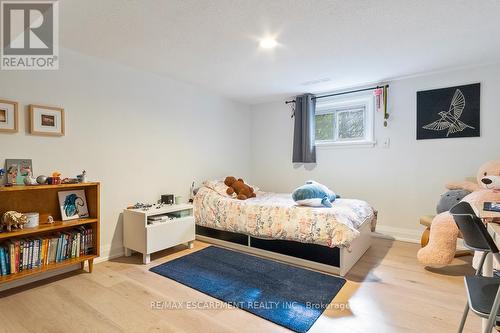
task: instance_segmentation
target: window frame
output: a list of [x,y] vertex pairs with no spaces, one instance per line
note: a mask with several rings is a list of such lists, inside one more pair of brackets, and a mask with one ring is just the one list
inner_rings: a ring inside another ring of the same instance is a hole
[[[333,140],[315,140],[315,145],[318,147],[342,147],[355,146],[359,147],[363,146],[368,147],[373,147],[375,144],[374,136],[375,98],[372,92],[368,93],[364,93],[348,96],[337,96],[320,100],[316,100],[316,110],[315,115],[334,114],[334,127]],[[343,112],[349,112],[341,109],[353,109],[356,108],[364,108],[364,136],[359,139],[342,139],[338,138],[338,126],[339,118],[336,114]]]

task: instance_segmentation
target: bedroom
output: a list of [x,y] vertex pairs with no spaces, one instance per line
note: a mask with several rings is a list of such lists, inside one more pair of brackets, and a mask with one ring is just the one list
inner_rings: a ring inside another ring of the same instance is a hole
[[[35,57],[56,60],[37,63],[40,69],[18,62],[29,52],[15,58],[2,43],[0,83],[0,169],[5,169],[0,188],[0,212],[38,213],[38,226],[10,230],[2,225],[0,245],[8,253],[10,243],[62,235],[83,226],[95,233],[89,255],[0,276],[1,332],[110,331],[142,332],[155,329],[162,332],[229,331],[308,331],[457,332],[468,299],[463,276],[474,275],[479,255],[465,250],[452,216],[444,220],[453,232],[442,241],[431,233],[425,258],[418,256],[422,234],[436,213],[436,207],[449,182],[477,182],[476,175],[485,162],[500,160],[499,104],[500,76],[500,5],[495,1],[295,1],[194,1],[63,0],[56,3],[52,16],[33,22],[30,33],[18,31],[31,44],[30,35],[52,45],[50,57],[34,52]],[[311,179],[325,185],[337,195],[330,208],[297,206],[289,195]],[[60,210],[59,192],[84,190],[88,217],[64,221],[67,211]],[[440,119],[439,111],[463,110],[458,120],[471,127],[448,135],[448,130],[421,129]],[[241,200],[229,197],[222,180],[231,175],[254,187],[256,198]],[[187,282],[188,268],[199,269],[196,254],[211,255],[206,248],[223,251],[214,254],[223,264],[203,268],[205,272]],[[236,275],[223,262],[236,263],[245,271],[259,265],[280,271],[281,284],[255,269],[253,276]],[[207,290],[211,270],[242,288]],[[463,332],[481,332],[487,328],[487,320],[470,311]],[[19,1],[2,1],[2,37],[10,28],[9,5],[19,5]],[[33,177],[12,177],[12,163],[26,163]],[[168,262],[182,264],[180,277],[168,276],[173,270],[149,271]],[[315,162],[293,163],[295,150],[315,155]],[[339,208],[350,199],[364,206],[364,212],[352,217],[353,207]],[[135,215],[127,206],[167,201],[161,208],[139,208]],[[323,306],[306,306],[300,317],[293,317],[293,302]],[[35,26],[51,22],[53,42]],[[347,111],[351,126],[342,134],[341,113]],[[202,185],[211,182],[220,198],[202,198],[212,188]],[[487,256],[485,278],[493,273],[492,255]],[[177,234],[174,212],[187,223]],[[298,122],[311,116],[317,131]],[[311,103],[288,103],[310,93]],[[14,13],[34,8],[35,19],[39,7],[14,7]],[[278,312],[272,307],[280,296],[285,300]],[[167,221],[151,219],[149,215],[167,216]],[[265,306],[252,306],[251,300],[263,300]],[[486,177],[495,176],[495,166],[488,168]],[[216,294],[230,290],[235,299]],[[426,113],[425,103],[440,108]],[[355,237],[343,245],[337,237]],[[495,231],[495,224],[488,220],[485,227]],[[291,211],[305,214],[296,220]],[[196,240],[190,238],[197,223]],[[471,183],[459,183],[471,191]],[[267,220],[261,209],[268,206]]]

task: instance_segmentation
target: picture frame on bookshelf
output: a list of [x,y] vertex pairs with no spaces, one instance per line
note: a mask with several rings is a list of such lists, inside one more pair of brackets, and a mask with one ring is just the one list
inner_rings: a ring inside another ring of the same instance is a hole
[[18,103],[13,101],[3,100],[0,99],[0,133],[14,133],[18,132]]
[[32,135],[51,136],[65,136],[65,117],[64,108],[35,105],[31,104],[33,105],[29,105],[30,117],[30,132]]
[[7,183],[15,185],[24,185],[24,178],[28,176],[30,173],[33,174],[32,159],[6,159],[5,161],[6,167],[5,167],[7,178]]
[[89,218],[89,213],[85,194],[85,190],[71,190],[69,191],[62,191],[58,192],[59,203],[60,207],[62,220],[65,221],[76,219],[85,218]]

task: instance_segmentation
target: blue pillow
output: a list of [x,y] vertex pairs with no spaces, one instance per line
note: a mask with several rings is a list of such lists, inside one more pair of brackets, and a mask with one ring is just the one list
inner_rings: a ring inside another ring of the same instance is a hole
[[331,201],[332,203],[338,196],[332,191],[325,186],[321,184],[314,181],[307,181],[306,184],[295,189],[292,195],[293,200],[299,205],[315,207],[332,207]]

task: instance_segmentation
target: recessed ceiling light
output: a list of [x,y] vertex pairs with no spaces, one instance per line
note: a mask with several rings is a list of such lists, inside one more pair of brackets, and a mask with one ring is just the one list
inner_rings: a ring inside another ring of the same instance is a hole
[[260,40],[259,45],[262,48],[267,49],[271,49],[277,46],[278,43],[277,42],[275,38],[271,37],[267,37]]

